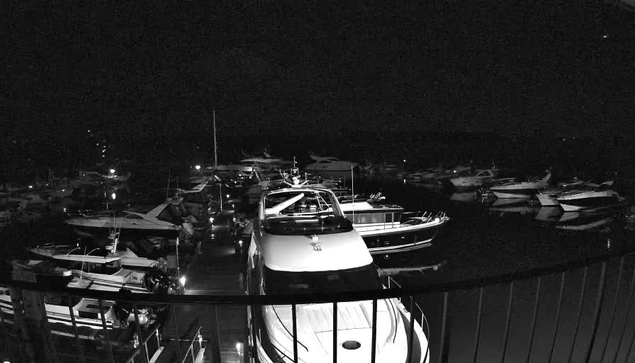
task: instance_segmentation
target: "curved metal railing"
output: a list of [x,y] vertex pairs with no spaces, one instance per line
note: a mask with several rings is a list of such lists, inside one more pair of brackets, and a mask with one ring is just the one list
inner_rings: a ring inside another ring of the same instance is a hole
[[[513,306],[526,305],[527,352],[526,359],[538,354],[548,355],[548,361],[552,361],[557,356],[565,361],[577,360],[587,362],[612,356],[614,361],[625,353],[625,362],[632,352],[632,342],[626,349],[630,332],[635,336],[635,324],[631,323],[631,304],[635,281],[635,262],[632,251],[611,251],[605,254],[576,261],[568,262],[516,272],[449,282],[419,283],[414,286],[390,286],[384,290],[364,291],[354,291],[332,294],[282,295],[275,296],[269,295],[250,296],[241,294],[229,295],[158,295],[97,291],[38,285],[33,283],[11,280],[7,277],[0,278],[0,284],[9,285],[14,288],[45,293],[57,293],[105,300],[128,301],[134,304],[161,303],[177,306],[194,305],[212,307],[216,317],[216,309],[251,306],[320,303],[332,303],[367,300],[375,301],[382,299],[410,297],[408,306],[413,317],[417,315],[427,327],[429,320],[431,328],[427,332],[432,354],[432,361],[445,362],[451,361],[452,354],[459,354],[451,349],[451,341],[463,339],[459,351],[475,362],[484,356],[498,355],[502,363],[513,354],[526,354],[508,348],[514,338],[512,322],[514,317]],[[503,324],[496,330],[502,334],[502,346],[495,348],[481,338],[485,328],[490,302],[485,291],[502,285],[507,286],[506,293]],[[578,308],[567,309],[563,301],[568,298],[564,294],[568,274],[573,275],[573,270],[583,270],[578,299],[573,305]],[[538,318],[546,297],[556,307],[551,329]],[[456,312],[467,308],[476,307],[476,317],[473,338],[466,339],[464,330],[473,325],[458,317],[473,319],[474,314],[470,313],[464,316]],[[457,307],[450,306],[450,294],[477,292],[477,304],[469,305],[462,299],[453,299]],[[562,338],[566,311],[576,312],[569,327],[573,330],[567,339]],[[204,341],[220,342],[218,317],[211,319],[211,338]],[[624,270],[633,267],[633,275],[627,294],[621,298],[625,279]],[[433,295],[441,295],[441,306],[438,313],[431,316],[430,308]],[[545,290],[550,278],[560,276],[551,296]],[[536,281],[533,288],[521,293],[519,287],[525,281]],[[220,359],[221,350],[219,342],[215,348],[210,349],[215,361]],[[606,283],[612,267],[616,267],[616,278],[610,278],[611,284]],[[597,268],[599,275],[597,281],[591,278],[591,268]],[[597,343],[599,336],[606,341],[602,344]],[[465,349],[465,342],[471,343],[471,349]],[[595,293],[595,300],[584,297]],[[421,301],[429,303],[417,309]],[[456,322],[452,324],[453,319],[463,325],[459,328]],[[605,296],[613,296],[612,305],[610,300]],[[539,333],[546,329],[547,334]],[[618,259],[620,264],[612,263]]]

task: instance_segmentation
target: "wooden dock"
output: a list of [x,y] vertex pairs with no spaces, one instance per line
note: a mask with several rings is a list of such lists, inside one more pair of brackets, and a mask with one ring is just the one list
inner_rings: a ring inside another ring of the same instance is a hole
[[[169,322],[165,326],[162,333],[163,340],[176,341],[183,338],[183,333],[187,331],[194,320],[198,319],[202,327],[201,333],[205,342],[206,349],[204,353],[203,362],[215,363],[213,357],[218,354],[213,343],[216,338],[220,345],[220,356],[223,363],[233,363],[244,362],[244,356],[241,348],[246,339],[246,307],[240,306],[221,306],[195,305],[175,306]],[[229,241],[204,239],[201,246],[201,252],[185,273],[187,279],[186,286],[186,294],[195,295],[235,295],[244,294],[240,279],[241,267],[233,246]],[[165,349],[177,350],[175,344],[168,344]],[[217,326],[218,332],[212,331]]]

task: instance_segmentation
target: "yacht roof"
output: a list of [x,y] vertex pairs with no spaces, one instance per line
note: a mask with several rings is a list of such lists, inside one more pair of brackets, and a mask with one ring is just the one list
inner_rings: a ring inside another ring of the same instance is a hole
[[317,241],[310,235],[274,235],[263,233],[260,247],[264,258],[265,265],[272,270],[298,272],[321,271],[328,271],[355,268],[371,264],[373,260],[364,242],[356,230],[348,232],[316,235]]
[[380,210],[384,211],[393,210],[403,210],[402,206],[395,205],[375,204],[364,201],[362,202],[350,202],[340,203],[340,207],[343,212],[350,212],[355,211],[355,212]]

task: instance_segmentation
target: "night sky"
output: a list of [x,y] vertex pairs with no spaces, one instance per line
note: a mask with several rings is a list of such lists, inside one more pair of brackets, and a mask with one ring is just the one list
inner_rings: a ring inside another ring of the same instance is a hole
[[218,126],[225,140],[240,134],[275,134],[284,128],[286,134],[339,134],[360,129],[381,134],[389,132],[417,132],[480,131],[512,136],[528,134],[635,135],[635,69],[635,14],[600,1],[433,1],[410,3],[320,1],[305,3],[270,1],[239,2],[159,1],[132,1],[125,4],[71,1],[56,2],[20,1],[3,4],[0,44],[0,115],[5,148],[13,142],[57,157],[86,139],[88,129],[129,152],[169,141],[177,145],[175,153],[201,145],[210,146],[212,110],[216,110]]

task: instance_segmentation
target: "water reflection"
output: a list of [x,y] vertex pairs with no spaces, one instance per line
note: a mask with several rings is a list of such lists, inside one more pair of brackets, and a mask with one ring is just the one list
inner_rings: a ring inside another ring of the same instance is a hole
[[478,196],[477,192],[455,192],[457,193],[453,193],[450,197],[450,200],[454,202],[473,202],[478,200]]
[[541,207],[535,217],[536,220],[549,223],[555,223],[559,221],[560,217],[563,213],[562,209],[558,206],[554,207]]
[[615,212],[610,210],[601,210],[599,211],[577,212],[566,212],[562,214],[556,227],[556,228],[560,229],[576,231],[588,231],[608,226],[614,222]]

